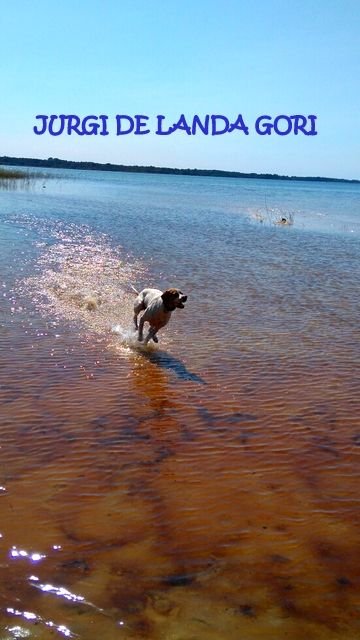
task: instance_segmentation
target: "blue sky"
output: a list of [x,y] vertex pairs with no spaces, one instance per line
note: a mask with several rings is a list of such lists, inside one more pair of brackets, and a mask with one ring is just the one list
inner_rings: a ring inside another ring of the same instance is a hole
[[[1,88],[0,115],[0,155],[87,160],[128,164],[208,168],[301,175],[323,175],[360,179],[360,138],[358,118],[360,101],[360,4],[358,0],[326,1],[261,0],[257,2],[200,0],[167,1],[65,0],[60,2],[14,0],[1,3],[0,44]],[[178,131],[169,136],[156,136],[153,130],[146,136],[116,136],[114,130],[107,136],[35,136],[32,129],[37,114],[107,114],[112,125],[115,114],[146,114],[155,130],[155,116],[162,113],[170,126],[183,113],[190,121],[194,114],[223,114],[233,120],[240,112],[250,130],[249,137],[236,132],[219,136],[188,135]],[[261,115],[317,114],[317,136],[258,136],[254,130],[254,121]]]

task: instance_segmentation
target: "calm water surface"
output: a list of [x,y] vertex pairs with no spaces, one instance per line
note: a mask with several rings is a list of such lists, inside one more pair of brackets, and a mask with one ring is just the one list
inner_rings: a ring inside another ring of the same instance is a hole
[[[0,353],[1,375],[0,398],[0,639],[77,637],[83,640],[302,640],[360,639],[359,494],[359,288],[360,186],[346,185],[47,170],[47,177],[0,190]],[[178,286],[188,295],[187,309],[176,311],[156,346],[138,347],[131,328],[133,296],[129,282],[138,288]],[[282,216],[293,225],[277,225]]]

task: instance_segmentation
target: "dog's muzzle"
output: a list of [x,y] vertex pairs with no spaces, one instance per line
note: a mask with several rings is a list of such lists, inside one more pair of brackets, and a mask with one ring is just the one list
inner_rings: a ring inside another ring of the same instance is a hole
[[184,308],[184,304],[187,300],[187,296],[182,296],[180,299],[179,309],[180,308]]

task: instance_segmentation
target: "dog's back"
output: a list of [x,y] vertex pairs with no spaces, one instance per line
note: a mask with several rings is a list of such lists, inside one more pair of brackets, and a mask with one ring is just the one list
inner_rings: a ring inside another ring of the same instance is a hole
[[134,306],[134,310],[137,314],[142,310],[144,310],[149,307],[150,304],[157,298],[161,297],[162,293],[159,289],[146,288],[141,291],[138,295],[135,301]]

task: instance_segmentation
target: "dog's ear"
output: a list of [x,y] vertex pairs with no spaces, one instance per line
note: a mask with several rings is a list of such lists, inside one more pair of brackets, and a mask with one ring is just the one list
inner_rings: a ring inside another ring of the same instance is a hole
[[173,288],[169,288],[163,292],[161,298],[162,296],[163,301],[166,306],[171,304],[178,295],[178,293],[177,289]]

